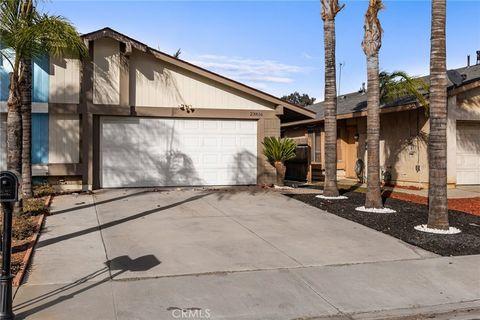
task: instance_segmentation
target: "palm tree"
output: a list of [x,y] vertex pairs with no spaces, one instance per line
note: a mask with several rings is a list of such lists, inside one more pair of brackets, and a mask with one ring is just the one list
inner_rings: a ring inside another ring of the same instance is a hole
[[380,89],[379,78],[379,61],[378,54],[381,46],[382,30],[378,16],[378,12],[383,8],[383,4],[381,0],[369,0],[369,6],[365,15],[365,23],[364,27],[365,31],[364,38],[362,44],[363,50],[367,58],[367,76],[368,80],[367,91],[367,148],[368,153],[367,176],[367,190],[365,208],[383,208],[380,186],[380,177],[379,168],[380,164],[379,157],[379,145],[380,123],[379,110],[380,98],[379,87]]
[[32,195],[31,184],[31,67],[32,59],[46,55],[53,55],[60,56],[66,54],[73,54],[82,57],[87,56],[87,50],[75,28],[64,18],[60,16],[53,16],[36,12],[34,0],[1,0],[0,5],[0,44],[14,51],[14,57],[1,53],[4,58],[10,63],[12,70],[10,77],[7,124],[7,169],[22,172],[24,198],[28,198]]
[[429,159],[429,206],[428,227],[436,229],[449,229],[448,212],[447,187],[447,138],[446,134],[447,120],[447,84],[446,61],[446,0],[432,0],[431,46],[430,57],[430,129],[428,149]]
[[420,78],[413,78],[403,71],[397,71],[389,72],[383,71],[379,73],[380,93],[380,102],[384,104],[397,101],[400,99],[411,97],[416,99],[422,107],[428,107],[428,101],[424,94],[428,93],[429,87],[427,83]]
[[336,79],[335,38],[335,18],[337,14],[345,5],[340,6],[337,0],[321,0],[321,17],[324,23],[324,37],[325,59],[325,97],[324,108],[325,118],[324,122],[325,130],[325,174],[324,195],[328,197],[335,197],[339,195],[337,187],[337,119],[336,120],[337,106]]
[[276,184],[280,186],[284,185],[285,174],[286,170],[284,162],[289,160],[294,159],[296,155],[296,144],[293,139],[287,138],[265,137],[263,142],[264,148],[264,154],[267,158],[270,163],[275,167],[276,171]]

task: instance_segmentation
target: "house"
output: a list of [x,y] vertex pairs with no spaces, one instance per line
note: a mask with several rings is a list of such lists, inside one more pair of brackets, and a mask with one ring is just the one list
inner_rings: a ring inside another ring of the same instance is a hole
[[[71,57],[49,57],[34,61],[33,98],[32,170],[35,180],[60,185],[66,189],[89,189],[118,187],[237,185],[273,183],[275,171],[263,155],[261,142],[265,136],[280,136],[280,122],[314,119],[315,113],[161,52],[108,27],[82,36],[89,49],[90,58],[83,62]],[[0,167],[5,168],[5,154],[6,102],[8,95],[8,66],[5,62],[0,69],[1,147]]]
[[[429,122],[426,110],[413,99],[408,97],[394,103],[381,106],[380,159],[381,172],[385,182],[395,185],[426,187],[428,183],[428,156],[427,151],[429,128]],[[459,185],[480,185],[480,65],[478,64],[448,71],[448,116],[447,133],[448,155],[448,184],[450,188]],[[366,133],[367,95],[364,87],[359,91],[339,96],[337,104],[338,132],[337,170],[339,178],[357,179],[366,177],[365,171],[358,177],[354,167],[358,159],[362,159],[366,171]],[[316,119],[299,121],[282,124],[282,135],[296,140],[298,144],[308,146],[309,150],[303,177],[302,170],[290,170],[290,178],[294,178],[312,181],[320,178],[324,165],[324,124],[323,101],[305,108],[316,112]]]

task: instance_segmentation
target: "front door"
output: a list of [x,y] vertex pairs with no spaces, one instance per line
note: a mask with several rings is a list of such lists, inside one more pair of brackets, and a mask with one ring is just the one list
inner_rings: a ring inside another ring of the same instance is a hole
[[357,126],[347,126],[346,152],[345,159],[345,173],[347,178],[356,178],[355,168],[355,164],[357,159],[357,148],[355,139],[355,135],[357,132]]

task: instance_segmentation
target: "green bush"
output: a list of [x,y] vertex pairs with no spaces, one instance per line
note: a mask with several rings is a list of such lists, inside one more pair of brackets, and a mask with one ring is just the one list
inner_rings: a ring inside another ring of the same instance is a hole
[[266,156],[270,163],[274,164],[276,162],[280,162],[284,163],[284,162],[295,158],[296,154],[296,144],[294,140],[289,138],[265,137],[263,142],[264,148],[264,155]]

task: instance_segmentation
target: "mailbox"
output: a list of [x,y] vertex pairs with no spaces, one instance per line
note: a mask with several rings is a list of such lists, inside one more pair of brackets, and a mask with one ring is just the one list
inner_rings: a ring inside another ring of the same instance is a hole
[[21,200],[21,194],[19,190],[21,179],[18,173],[14,171],[0,171],[0,202],[16,202]]

